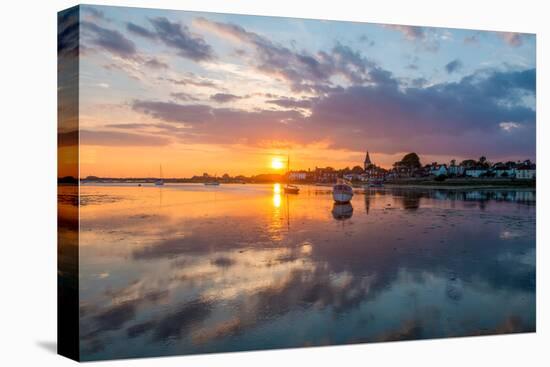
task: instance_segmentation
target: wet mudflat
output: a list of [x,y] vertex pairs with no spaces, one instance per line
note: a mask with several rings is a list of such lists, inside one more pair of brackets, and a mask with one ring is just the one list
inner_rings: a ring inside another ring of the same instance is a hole
[[357,190],[350,205],[333,205],[329,187],[303,186],[299,195],[284,195],[280,185],[223,185],[216,187],[188,184],[168,184],[163,187],[124,185],[85,185],[81,186],[80,232],[80,326],[82,355],[84,360],[355,343],[535,331],[535,190],[441,190],[388,188]]

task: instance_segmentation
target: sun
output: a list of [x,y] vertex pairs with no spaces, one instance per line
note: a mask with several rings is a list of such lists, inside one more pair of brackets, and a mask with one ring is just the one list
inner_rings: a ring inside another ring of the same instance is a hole
[[282,169],[284,166],[284,164],[280,157],[273,157],[271,163],[271,167],[274,169]]

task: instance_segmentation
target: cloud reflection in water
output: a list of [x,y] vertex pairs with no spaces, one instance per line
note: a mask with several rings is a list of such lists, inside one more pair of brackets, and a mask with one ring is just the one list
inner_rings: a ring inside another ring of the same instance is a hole
[[[530,331],[535,330],[535,265],[535,217],[534,193],[412,191],[380,189],[357,192],[349,209],[335,212],[329,188],[304,186],[299,195],[286,198],[273,186],[252,185],[220,186],[215,194],[200,187],[185,185],[163,187],[163,204],[158,206],[158,194],[153,187],[82,187],[87,195],[110,195],[122,199],[86,205],[81,212],[81,311],[82,348],[85,359],[131,357],[154,354],[162,355],[380,341]],[[522,233],[521,237],[502,233]],[[108,272],[109,277],[97,277]]]

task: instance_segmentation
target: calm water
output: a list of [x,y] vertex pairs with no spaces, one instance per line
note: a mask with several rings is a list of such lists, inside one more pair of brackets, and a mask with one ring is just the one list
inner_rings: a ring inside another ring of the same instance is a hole
[[284,196],[277,185],[222,185],[218,187],[169,184],[163,187],[109,186],[83,186],[81,190],[80,285],[81,351],[84,360],[291,347],[535,331],[535,191],[443,191],[404,189],[357,190],[350,206],[333,206],[329,188],[303,186],[299,195]]

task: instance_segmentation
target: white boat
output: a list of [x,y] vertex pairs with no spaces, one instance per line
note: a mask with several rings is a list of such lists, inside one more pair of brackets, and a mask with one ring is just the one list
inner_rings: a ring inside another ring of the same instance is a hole
[[157,180],[156,180],[154,184],[157,186],[163,186],[164,184],[164,182],[162,172],[162,166],[160,166],[160,178]]
[[353,188],[348,184],[343,181],[342,181],[333,186],[333,200],[337,203],[341,204],[348,203],[350,202],[353,196]]

